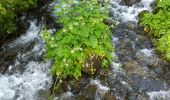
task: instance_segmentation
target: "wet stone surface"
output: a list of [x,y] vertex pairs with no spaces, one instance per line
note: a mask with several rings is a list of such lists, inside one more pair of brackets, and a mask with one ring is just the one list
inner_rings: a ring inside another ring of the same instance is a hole
[[121,0],[121,4],[123,4],[127,6],[131,6],[135,4],[140,2],[142,0]]

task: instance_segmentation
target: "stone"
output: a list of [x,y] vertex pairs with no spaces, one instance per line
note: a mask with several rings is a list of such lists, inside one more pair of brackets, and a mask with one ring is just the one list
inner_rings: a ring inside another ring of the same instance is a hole
[[135,4],[140,2],[142,0],[121,0],[121,3],[127,6],[131,6]]
[[128,75],[133,74],[131,73],[142,74],[143,71],[141,67],[138,63],[139,62],[133,61],[129,62],[127,62],[122,66],[124,70],[125,70]]
[[110,91],[109,91],[105,93],[102,100],[116,100],[116,97],[113,95],[112,95]]
[[148,10],[145,10],[141,11],[138,15],[138,17],[139,19],[143,18],[146,13],[150,13],[149,12]]
[[119,60],[123,61],[121,62],[129,61],[133,60],[136,56],[136,53],[134,52],[136,52],[134,48],[133,49],[133,44],[130,39],[126,38],[128,39],[123,39],[119,40],[118,44],[117,42],[115,49],[116,47],[116,53],[118,56]]
[[97,91],[97,86],[95,85],[89,85],[88,87],[81,91],[81,96],[80,94],[79,98],[85,98],[83,99],[78,99],[81,100],[95,100],[95,96]]

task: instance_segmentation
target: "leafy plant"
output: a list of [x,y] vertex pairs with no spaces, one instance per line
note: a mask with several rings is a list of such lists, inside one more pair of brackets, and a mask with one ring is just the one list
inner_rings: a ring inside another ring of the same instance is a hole
[[153,36],[155,44],[157,47],[157,49],[163,53],[163,56],[169,60],[170,60],[170,0],[157,0],[156,3],[157,11],[158,9],[157,13],[153,14],[154,13],[146,13],[142,19],[141,18],[140,23],[143,27],[144,25],[144,30],[148,32]]
[[89,64],[88,60],[94,58],[94,57],[101,58],[101,62],[102,62],[101,66],[103,67],[107,67],[109,66],[112,59],[112,54],[110,53],[114,50],[112,46],[111,39],[111,33],[109,27],[104,24],[103,20],[108,18],[108,9],[106,4],[105,3],[105,7],[101,7],[97,0],[60,0],[60,2],[56,7],[58,19],[57,22],[63,25],[63,26],[64,27],[54,34],[50,34],[47,30],[42,31],[42,36],[46,44],[46,52],[45,56],[50,59],[54,61],[53,67],[51,69],[51,74],[58,79],[62,80],[68,77],[72,77],[77,78],[81,76],[82,67],[89,67],[93,64]]
[[13,32],[16,30],[15,24],[16,20],[15,19],[18,13],[19,13],[31,7],[34,7],[36,4],[36,0],[0,0],[0,38]]

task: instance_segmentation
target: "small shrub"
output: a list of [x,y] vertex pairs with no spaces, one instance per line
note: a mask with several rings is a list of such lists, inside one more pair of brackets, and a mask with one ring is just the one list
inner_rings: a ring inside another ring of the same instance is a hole
[[15,25],[16,21],[15,19],[18,13],[23,12],[23,11],[29,9],[27,8],[34,7],[36,4],[36,0],[0,0],[0,38],[4,37],[9,34],[15,31],[16,29]]
[[157,13],[153,14],[154,13],[146,13],[143,18],[140,19],[140,25],[144,26],[144,30],[147,32],[151,33],[152,37],[153,35],[155,46],[156,44],[157,49],[163,53],[163,56],[169,60],[170,60],[170,0],[157,0],[156,2],[156,6],[158,10]]
[[60,2],[56,7],[57,11],[58,10],[56,14],[58,17],[57,23],[63,24],[63,28],[54,34],[50,34],[47,30],[42,31],[42,36],[45,42],[46,46],[46,52],[45,56],[50,59],[54,61],[53,67],[51,69],[51,74],[59,79],[64,79],[68,77],[72,77],[77,78],[81,76],[82,67],[89,67],[90,65],[87,61],[92,58],[95,57],[101,57],[102,63],[101,67],[107,67],[109,66],[111,61],[112,61],[112,56],[111,52],[114,50],[112,46],[111,39],[111,33],[109,27],[104,24],[104,19],[108,19],[108,9],[106,4],[105,7],[101,7],[97,0],[77,0],[75,3],[75,0],[60,0]]

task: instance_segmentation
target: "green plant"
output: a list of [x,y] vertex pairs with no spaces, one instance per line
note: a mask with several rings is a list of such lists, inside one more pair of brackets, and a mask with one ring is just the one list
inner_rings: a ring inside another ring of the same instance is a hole
[[60,0],[60,3],[56,6],[58,19],[57,22],[63,25],[63,28],[59,30],[54,34],[50,34],[47,30],[42,31],[42,36],[45,42],[46,46],[46,52],[45,56],[50,59],[54,61],[53,67],[51,69],[51,74],[58,79],[62,80],[68,77],[72,77],[77,78],[81,76],[82,67],[89,67],[90,65],[87,60],[94,58],[94,57],[99,58],[101,58],[102,65],[100,66],[104,67],[108,67],[109,66],[111,61],[112,61],[112,56],[111,52],[114,50],[112,46],[111,39],[111,34],[110,30],[108,26],[104,24],[103,20],[108,18],[108,9],[106,4],[105,7],[101,7],[97,0],[77,0],[77,2],[73,2],[76,0]]
[[169,60],[170,60],[170,0],[157,0],[156,2],[156,6],[158,11],[155,14],[151,13],[146,13],[143,18],[140,19],[140,25],[144,26],[144,30],[147,32],[151,33],[152,37],[153,35],[155,46],[156,44],[157,49],[163,53],[163,56]]
[[3,37],[4,37],[9,34],[10,34],[16,30],[16,29],[15,25],[16,21],[15,19],[18,13],[23,12],[23,11],[29,9],[27,8],[34,7],[36,4],[36,0],[0,0],[0,38]]

